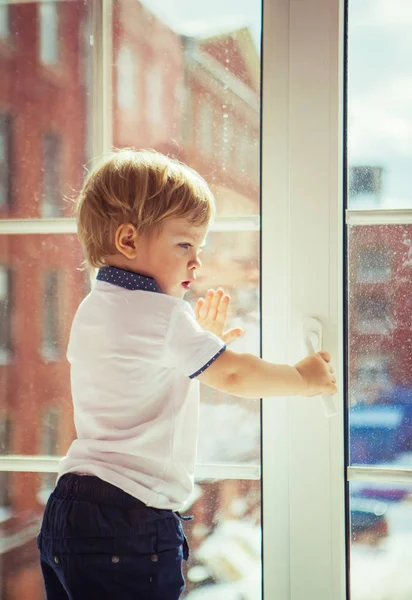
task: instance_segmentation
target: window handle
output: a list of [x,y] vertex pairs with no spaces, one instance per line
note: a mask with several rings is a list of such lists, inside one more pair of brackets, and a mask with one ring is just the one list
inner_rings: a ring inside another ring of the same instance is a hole
[[[311,317],[311,318],[306,319],[304,326],[304,338],[306,349],[309,354],[313,354],[322,350],[322,323],[316,318]],[[322,395],[322,403],[325,415],[329,417],[337,414],[337,410],[335,401],[333,395]]]

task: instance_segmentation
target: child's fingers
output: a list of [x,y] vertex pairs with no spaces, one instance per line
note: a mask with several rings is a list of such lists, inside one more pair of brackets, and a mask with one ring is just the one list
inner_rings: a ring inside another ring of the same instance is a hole
[[318,353],[325,362],[330,362],[331,358],[331,356],[329,352],[323,351],[318,352]]
[[209,316],[210,305],[215,293],[213,289],[209,289],[206,294],[203,305],[201,308],[200,312],[200,316],[201,318],[205,318]]
[[229,344],[236,339],[237,339],[243,335],[244,335],[244,331],[240,328],[235,328],[231,330],[224,333],[222,337],[223,341],[227,344]]
[[198,299],[195,306],[195,316],[198,321],[201,316],[201,310],[204,304],[204,298],[202,297]]
[[222,289],[220,288],[215,292],[214,292],[211,298],[210,309],[210,315],[211,319],[215,320],[218,314],[222,297],[224,293]]
[[220,302],[217,309],[217,314],[215,319],[218,324],[222,326],[222,329],[226,323],[227,317],[229,304],[230,300],[230,296],[229,296],[225,294],[221,298]]

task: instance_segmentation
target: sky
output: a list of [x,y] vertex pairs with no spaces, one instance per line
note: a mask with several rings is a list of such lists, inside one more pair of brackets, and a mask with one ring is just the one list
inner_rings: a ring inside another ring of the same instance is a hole
[[412,4],[411,0],[349,0],[348,91],[348,165],[366,166],[378,166],[383,168],[383,208],[412,208]]
[[256,44],[260,47],[261,19],[261,0],[255,0],[154,0],[141,0],[146,7],[168,23],[172,28],[181,31],[198,30],[199,27],[218,32],[223,28],[232,29],[236,26],[249,26]]

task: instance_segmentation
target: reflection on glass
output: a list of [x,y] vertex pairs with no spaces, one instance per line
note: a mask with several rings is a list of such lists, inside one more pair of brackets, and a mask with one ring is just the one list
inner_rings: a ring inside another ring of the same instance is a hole
[[411,484],[391,483],[373,483],[358,481],[350,483],[350,515],[351,537],[350,574],[351,600],[406,600],[412,597],[412,580],[410,566],[412,558],[412,488]]
[[410,140],[412,125],[412,114],[410,110],[410,94],[412,79],[410,66],[412,58],[412,38],[410,34],[412,23],[412,12],[409,0],[398,0],[391,2],[384,0],[350,0],[348,18],[348,194],[349,208],[371,209],[412,207],[412,171],[410,167],[412,156]]
[[349,340],[350,464],[378,464],[408,466],[412,465],[412,303],[410,290],[412,285],[412,225],[389,225],[385,226],[354,226],[349,228]]

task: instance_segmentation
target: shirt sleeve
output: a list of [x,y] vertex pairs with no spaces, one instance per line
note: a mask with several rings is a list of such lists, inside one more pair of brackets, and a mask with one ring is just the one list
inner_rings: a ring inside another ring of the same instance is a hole
[[212,333],[204,330],[198,323],[192,308],[188,303],[184,302],[182,306],[176,307],[172,313],[165,341],[167,362],[172,366],[191,379],[199,375],[211,365],[226,348],[225,344],[219,337]]

